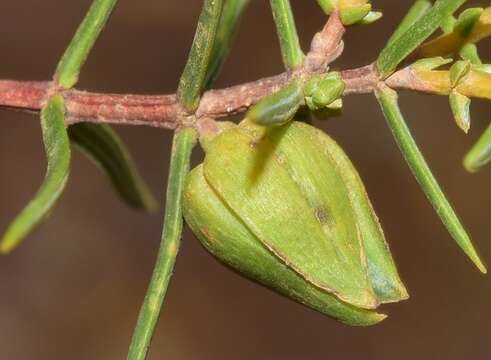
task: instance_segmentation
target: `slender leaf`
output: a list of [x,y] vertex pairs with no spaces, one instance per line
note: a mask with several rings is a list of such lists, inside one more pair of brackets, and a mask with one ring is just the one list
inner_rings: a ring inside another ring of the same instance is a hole
[[65,110],[63,98],[58,95],[54,95],[43,109],[41,113],[41,124],[45,149],[48,163],[47,172],[43,183],[35,196],[19,215],[15,219],[8,228],[0,243],[0,253],[7,253],[13,250],[50,212],[61,195],[64,189],[69,175],[70,157],[70,147],[64,119]]
[[419,20],[422,16],[426,14],[433,5],[433,0],[416,0],[403,19],[399,25],[396,30],[390,38],[386,46],[390,46],[411,28],[415,22]]
[[241,19],[246,9],[250,2],[250,0],[225,0],[225,1],[216,35],[215,43],[212,51],[211,60],[205,82],[207,88],[209,88],[216,79],[229,53],[230,49]]
[[178,97],[181,103],[187,111],[192,113],[197,109],[202,91],[206,84],[208,70],[212,61],[213,51],[216,39],[217,31],[222,11],[224,0],[204,0],[195,35],[186,66],[180,80],[178,91]]
[[467,233],[432,173],[417,145],[410,131],[400,110],[398,103],[397,94],[391,89],[384,87],[377,92],[377,97],[391,131],[401,151],[413,174],[416,178],[425,194],[451,235],[457,243],[478,268],[481,272],[486,273],[486,269],[472,243]]
[[60,86],[67,89],[72,87],[77,83],[80,71],[97,39],[105,25],[117,1],[118,0],[94,0],[85,18],[79,27],[74,37],[65,52],[56,70],[55,79]]
[[189,171],[191,154],[197,138],[195,130],[187,128],[177,131],[174,137],[167,189],[164,225],[161,245],[151,281],[140,312],[127,359],[132,360],[142,360],[146,358],[151,341],[172,273],[180,244],[183,221],[182,216],[182,197],[185,180]]
[[80,150],[97,164],[102,169],[107,173],[115,189],[126,203],[131,207],[152,210],[156,209],[157,204],[153,196],[138,171],[129,152],[124,144],[117,134],[107,125],[102,124],[80,123],[69,127],[68,132],[71,140]]
[[479,171],[482,167],[488,164],[491,160],[491,124],[485,131],[481,136],[477,142],[471,149],[465,157],[464,160],[464,165],[466,169],[470,172],[475,172]]
[[270,0],[270,2],[274,18],[281,48],[283,61],[287,69],[292,69],[301,65],[304,59],[304,55],[301,49],[294,19],[291,7],[289,0]]
[[437,30],[444,19],[458,9],[467,0],[437,0],[433,7],[414,23],[401,35],[392,42],[387,45],[382,51],[376,62],[377,68],[382,78],[387,78],[408,55],[409,55],[431,35]]

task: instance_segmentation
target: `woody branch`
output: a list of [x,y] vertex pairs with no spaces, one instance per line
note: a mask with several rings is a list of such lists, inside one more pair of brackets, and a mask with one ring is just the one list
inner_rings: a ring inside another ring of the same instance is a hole
[[[329,65],[341,55],[344,46],[342,39],[345,29],[336,13],[332,14],[323,29],[314,36],[309,53],[306,56],[303,67],[290,73],[286,72],[278,75],[222,89],[208,91],[204,93],[195,116],[199,118],[220,118],[243,112],[264,97],[273,93],[285,85],[292,76],[306,76],[327,71]],[[61,92],[66,104],[66,121],[68,125],[80,122],[107,123],[126,125],[143,125],[171,129],[179,127],[182,117],[185,113],[179,104],[175,94],[161,95],[111,94],[88,92],[74,89]],[[0,80],[0,108],[36,112],[42,108],[52,90],[53,81],[30,81]],[[370,65],[361,68],[339,71],[346,84],[345,95],[373,92],[379,80],[374,66]],[[415,87],[410,78],[411,74],[407,71],[399,71],[385,81],[397,88],[410,88]],[[426,90],[418,86],[416,90],[422,91]]]

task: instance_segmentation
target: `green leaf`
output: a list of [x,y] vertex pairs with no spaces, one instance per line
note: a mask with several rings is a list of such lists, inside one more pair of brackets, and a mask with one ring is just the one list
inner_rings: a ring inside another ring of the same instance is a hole
[[284,64],[287,69],[293,69],[299,66],[303,63],[304,55],[301,48],[291,7],[289,0],[270,0],[273,15],[277,30]]
[[182,198],[185,181],[189,171],[191,155],[197,140],[197,135],[194,129],[184,128],[176,131],[174,136],[167,188],[164,224],[161,245],[154,270],[138,319],[127,358],[129,360],[144,360],[147,354],[172,274],[181,239],[183,222],[182,215]]
[[206,88],[210,88],[212,84],[216,79],[229,53],[230,49],[241,19],[246,9],[250,2],[250,0],[226,0],[222,12],[216,35],[215,42],[212,52],[211,59],[205,82],[206,84]]
[[407,23],[410,24],[404,32],[404,28],[400,31],[400,35],[397,36],[390,42],[386,46],[382,51],[376,62],[377,68],[382,78],[386,78],[392,74],[400,63],[428,38],[432,34],[437,30],[446,17],[450,15],[460,7],[467,0],[437,0],[433,7],[422,15],[416,13],[417,17],[408,19]]
[[11,251],[41,222],[46,218],[60,197],[65,187],[69,175],[70,157],[70,147],[64,119],[65,110],[63,97],[55,95],[48,102],[41,112],[41,124],[48,166],[44,181],[37,193],[30,202],[11,224],[2,238],[0,244],[0,253],[7,253]]
[[476,143],[467,154],[464,159],[464,165],[467,170],[472,173],[479,171],[482,167],[488,164],[491,160],[491,125],[489,125],[485,132],[484,132]]
[[481,272],[486,273],[486,268],[479,256],[472,243],[470,238],[432,173],[417,145],[407,125],[398,105],[397,93],[391,89],[386,87],[378,89],[376,95],[392,133],[406,161],[425,194],[451,235],[467,256],[471,259]]
[[430,10],[433,4],[433,0],[416,0],[403,19],[399,25],[396,30],[389,39],[387,43],[386,47],[390,46],[403,35],[413,26],[416,21],[417,21]]
[[204,0],[195,35],[185,68],[180,80],[177,94],[180,102],[188,112],[193,113],[198,107],[201,94],[206,84],[207,76],[212,60],[213,51],[216,39],[217,31],[222,11],[224,0]]
[[142,208],[148,210],[155,210],[157,207],[157,203],[138,171],[127,148],[119,137],[108,125],[102,124],[80,123],[69,127],[68,131],[70,139],[81,151],[97,164],[100,168],[104,170],[109,177],[115,189],[126,203],[130,206],[136,208]]
[[88,12],[63,56],[56,70],[55,79],[59,85],[66,89],[73,87],[78,81],[80,71],[96,41],[107,21],[117,1],[118,0],[94,0]]

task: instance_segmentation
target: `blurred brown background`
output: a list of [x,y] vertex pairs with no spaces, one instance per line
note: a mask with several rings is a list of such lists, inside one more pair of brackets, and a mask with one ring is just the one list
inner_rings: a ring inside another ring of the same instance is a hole
[[[187,228],[173,281],[151,352],[151,359],[195,360],[220,359],[367,359],[490,359],[489,325],[491,318],[491,279],[480,275],[452,241],[415,182],[402,159],[372,96],[347,97],[344,116],[320,125],[341,143],[361,172],[412,297],[408,302],[386,307],[391,317],[373,328],[349,328],[245,280],[218,264],[205,252]],[[100,171],[75,151],[73,169],[66,194],[50,219],[13,254],[0,258],[0,359],[124,359],[135,321],[152,269],[160,239],[162,210],[150,216],[128,210],[119,200]],[[110,92],[167,93],[174,91],[192,38],[201,1],[122,0],[84,70],[79,88]],[[415,136],[486,260],[491,259],[491,233],[489,215],[491,208],[491,167],[476,175],[466,174],[461,165],[462,156],[489,122],[491,103],[473,102],[473,129],[467,137],[454,125],[446,99],[405,93],[401,99]],[[48,80],[58,59],[91,1],[87,0],[45,0],[5,1],[0,1],[0,78]],[[38,122],[33,115],[0,111],[0,155],[0,229],[4,229],[41,183],[45,165]],[[267,0],[254,0],[245,17],[230,58],[217,86],[227,86],[283,71]],[[172,133],[143,127],[122,127],[117,129],[127,142],[157,197],[163,198]],[[336,65],[345,68],[367,64],[373,60],[411,1],[378,0],[373,3],[386,14],[383,20],[373,26],[352,28],[347,35],[345,56]],[[292,0],[304,48],[315,31],[323,25],[324,17],[313,0]],[[482,53],[491,59],[490,42],[482,45]]]

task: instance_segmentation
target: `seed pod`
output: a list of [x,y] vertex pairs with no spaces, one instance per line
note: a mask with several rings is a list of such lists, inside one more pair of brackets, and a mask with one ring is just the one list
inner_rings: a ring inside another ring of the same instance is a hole
[[206,248],[221,261],[244,275],[299,302],[351,325],[371,325],[385,318],[373,310],[382,303],[393,302],[407,298],[407,293],[398,275],[382,231],[358,174],[340,147],[324,133],[306,124],[292,122],[280,127],[265,129],[246,120],[237,127],[224,131],[209,144],[204,163],[193,170],[189,177],[184,196],[184,214],[187,222]]

